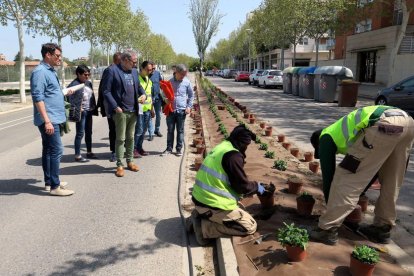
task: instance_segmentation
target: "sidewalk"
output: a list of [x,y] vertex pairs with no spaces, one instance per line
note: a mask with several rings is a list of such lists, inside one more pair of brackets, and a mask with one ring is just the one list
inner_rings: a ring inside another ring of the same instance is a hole
[[27,103],[25,104],[20,103],[20,96],[19,94],[7,95],[1,95],[0,93],[0,114],[7,112],[12,112],[10,111],[18,110],[31,107],[32,105],[32,99],[30,94],[26,94]]
[[359,91],[358,96],[361,98],[370,99],[375,100],[377,96],[379,90],[383,89],[386,87],[382,85],[373,84],[369,84],[363,83],[359,86]]

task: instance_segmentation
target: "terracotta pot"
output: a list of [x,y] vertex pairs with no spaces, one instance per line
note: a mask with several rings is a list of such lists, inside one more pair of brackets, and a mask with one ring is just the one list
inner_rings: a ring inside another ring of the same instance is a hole
[[205,150],[205,145],[198,145],[196,146],[197,150],[197,154],[203,154]]
[[264,122],[260,122],[259,124],[260,128],[265,129],[266,127],[266,123]]
[[234,103],[235,101],[235,99],[230,97],[229,98],[230,102]]
[[319,162],[315,161],[313,161],[309,163],[309,168],[313,173],[317,173],[319,169]]
[[259,200],[260,200],[262,208],[265,209],[269,209],[273,207],[274,206],[275,198],[274,200],[275,187],[273,186],[274,189],[271,191],[267,191],[262,195],[258,195]]
[[299,157],[299,148],[291,148],[290,151],[293,156],[297,158]]
[[249,118],[249,113],[244,113],[244,118],[247,119]]
[[312,213],[313,208],[315,203],[315,199],[312,198],[311,200],[309,199],[304,199],[300,197],[297,197],[296,202],[297,200],[297,211],[299,215],[306,216],[310,216]]
[[197,127],[196,130],[195,134],[201,134],[202,131],[202,127]]
[[200,168],[202,164],[203,160],[203,158],[196,158],[195,160],[194,167],[197,172]]
[[254,118],[255,117],[253,113],[250,113],[249,116],[249,118]]
[[234,103],[236,107],[239,107],[240,105],[240,103],[236,101]]
[[272,136],[272,130],[273,130],[271,126],[267,126],[269,127],[266,127],[265,132],[265,136]]
[[356,205],[355,209],[345,218],[345,221],[356,224],[360,222],[361,222],[362,218],[362,214],[361,207],[362,206]]
[[241,109],[243,113],[248,113],[247,107],[245,106],[241,106]]
[[306,258],[307,254],[305,250],[300,247],[292,246],[287,245],[286,248],[288,257],[291,262],[298,262],[302,261]]
[[369,264],[363,263],[353,257],[351,253],[350,260],[350,269],[351,275],[356,276],[369,276],[373,275],[373,272],[375,268],[375,264]]
[[291,178],[293,177],[289,178],[287,182],[289,186],[288,191],[289,194],[299,194],[301,191],[303,184],[302,180],[301,180],[298,178]]
[[314,157],[314,154],[311,152],[305,152],[304,156],[305,160],[305,162],[309,162],[313,161]]
[[283,143],[285,140],[285,135],[281,134],[279,134],[278,137],[278,141],[279,143]]
[[253,117],[249,118],[249,122],[250,124],[254,124],[256,119],[254,117],[252,118]]
[[282,145],[286,150],[289,150],[291,146],[292,145],[288,142],[283,142]]
[[367,196],[363,195],[365,196],[360,196],[358,203],[359,206],[361,206],[361,210],[362,212],[366,212],[367,211],[368,203],[369,200]]
[[221,105],[218,105],[218,110],[225,110],[225,106]]
[[201,137],[197,137],[193,139],[193,144],[196,148],[197,145],[199,145],[203,144],[203,138]]

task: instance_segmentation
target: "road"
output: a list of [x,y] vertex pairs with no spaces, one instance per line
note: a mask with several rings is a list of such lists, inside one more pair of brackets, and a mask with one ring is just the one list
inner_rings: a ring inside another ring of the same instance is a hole
[[[250,86],[245,82],[239,83],[232,80],[224,79],[217,77],[208,77],[212,82],[230,95],[242,104],[247,106],[251,111],[274,127],[277,134],[282,133],[286,135],[289,140],[305,151],[314,151],[309,141],[311,133],[318,129],[323,128],[334,122],[354,109],[352,108],[339,107],[333,103],[318,103],[313,100],[300,98],[292,95],[284,94],[281,90],[275,89],[267,89]],[[414,257],[414,216],[414,158],[411,158],[406,176],[400,194],[397,204],[398,214],[398,223],[402,226],[393,236],[395,241],[408,253]],[[359,99],[357,107],[375,104],[371,100]],[[369,196],[374,200],[378,195],[378,191],[371,190]]]
[[[166,138],[157,138],[152,142],[144,142],[144,147],[151,155],[137,161],[142,170],[136,174],[126,170],[125,178],[116,178],[114,174],[114,163],[108,162],[109,154],[106,119],[94,116],[94,151],[100,159],[84,164],[74,163],[73,141],[75,132],[73,123],[71,133],[63,137],[64,151],[61,167],[61,179],[68,182],[70,187],[76,191],[75,195],[65,198],[50,197],[43,189],[43,181],[41,165],[41,142],[38,130],[32,123],[32,108],[0,115],[0,217],[1,224],[0,231],[0,275],[183,275],[187,270],[187,264],[183,233],[177,205],[177,186],[180,158],[175,156],[163,157],[158,156],[166,147]],[[165,118],[161,131],[166,134]]]

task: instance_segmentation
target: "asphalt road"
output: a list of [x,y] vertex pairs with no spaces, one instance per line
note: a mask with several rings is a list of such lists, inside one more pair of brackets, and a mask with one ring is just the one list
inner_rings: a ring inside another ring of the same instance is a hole
[[[355,108],[339,107],[334,103],[318,103],[311,99],[304,99],[296,96],[285,94],[279,89],[267,89],[250,86],[245,82],[240,83],[233,80],[218,78],[220,77],[208,77],[211,81],[241,103],[246,106],[260,118],[274,127],[274,132],[286,134],[288,140],[292,142],[300,148],[307,151],[313,151],[313,148],[309,140],[312,133],[316,130],[327,126],[353,110]],[[394,240],[411,255],[414,257],[414,214],[414,159],[412,156],[408,169],[399,197],[397,204],[398,214],[398,223],[405,229],[394,234]],[[374,104],[372,100],[359,99],[357,107],[370,105]],[[378,195],[378,191],[374,191],[370,190],[370,198],[375,199]]]
[[[67,181],[76,194],[66,198],[51,197],[43,189],[43,180],[41,164],[41,142],[38,130],[32,123],[32,108],[23,110],[0,115],[0,275],[183,275],[187,268],[183,234],[177,204],[177,186],[180,158],[175,156],[163,157],[158,156],[166,147],[166,138],[157,138],[152,142],[144,141],[144,147],[151,155],[136,161],[142,170],[136,174],[127,170],[125,178],[116,178],[114,174],[114,163],[108,162],[109,154],[106,118],[94,117],[93,150],[100,158],[85,164],[74,163],[73,141],[75,133],[73,124],[71,133],[64,136],[62,140],[65,147],[61,165],[61,180]],[[166,135],[165,118],[161,130]]]

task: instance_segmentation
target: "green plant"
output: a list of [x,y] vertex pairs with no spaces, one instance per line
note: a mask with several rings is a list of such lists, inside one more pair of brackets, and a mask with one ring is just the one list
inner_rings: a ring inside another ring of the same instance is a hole
[[266,151],[265,156],[265,157],[270,159],[274,159],[275,153],[274,151]]
[[309,236],[307,230],[302,228],[296,227],[293,222],[289,225],[284,222],[283,221],[284,227],[278,229],[277,238],[283,247],[287,246],[287,245],[296,247],[300,247],[305,250],[308,242],[309,240]]
[[280,171],[286,171],[287,167],[287,162],[283,160],[279,160],[279,159],[275,161],[274,164],[274,168]]
[[268,144],[264,143],[261,143],[259,147],[259,150],[263,150],[267,151],[268,149]]
[[298,198],[299,198],[306,201],[313,201],[314,199],[314,197],[312,195],[305,191],[305,192],[302,193]]
[[379,253],[373,248],[366,245],[360,245],[355,247],[352,253],[352,256],[356,259],[364,263],[369,264],[374,264],[378,263],[379,259]]
[[261,139],[257,136],[256,137],[255,143],[257,144],[261,144],[262,143]]

